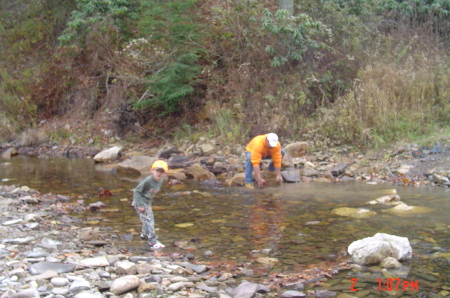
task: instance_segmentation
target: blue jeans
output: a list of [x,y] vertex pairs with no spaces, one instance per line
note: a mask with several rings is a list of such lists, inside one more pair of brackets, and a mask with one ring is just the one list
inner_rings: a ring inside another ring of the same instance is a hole
[[[253,170],[253,166],[251,162],[251,152],[246,152],[245,174],[245,183],[253,183],[253,174],[252,176]],[[268,170],[270,171],[274,171],[275,169],[273,162],[273,160],[269,165]],[[284,157],[285,153],[285,149],[281,149],[282,157]],[[263,158],[264,160],[271,159],[270,155],[269,157]]]

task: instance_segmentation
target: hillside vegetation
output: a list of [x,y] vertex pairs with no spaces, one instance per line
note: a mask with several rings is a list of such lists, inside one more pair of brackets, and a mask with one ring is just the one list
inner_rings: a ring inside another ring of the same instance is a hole
[[[164,1],[138,0],[18,0],[0,1],[0,142],[10,142],[15,140],[21,145],[36,145],[73,139],[79,142],[95,141],[106,132],[131,142],[160,138],[195,139],[202,135],[213,137],[222,142],[244,142],[256,134],[274,131],[286,140],[310,140],[317,146],[344,144],[379,146],[394,141],[413,138],[446,128],[450,121],[450,67],[448,54],[450,45],[450,0],[285,0],[275,1],[202,0]],[[56,118],[78,129],[74,131],[63,127],[45,126]]]

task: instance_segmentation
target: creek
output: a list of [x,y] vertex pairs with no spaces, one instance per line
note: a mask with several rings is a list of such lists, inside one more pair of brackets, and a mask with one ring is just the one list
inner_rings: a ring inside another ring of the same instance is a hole
[[[183,240],[196,247],[192,252],[198,261],[217,262],[248,263],[254,261],[255,251],[270,249],[270,257],[279,260],[272,268],[261,271],[266,275],[271,273],[292,274],[313,266],[331,265],[346,257],[346,248],[354,241],[380,233],[385,233],[409,238],[413,251],[413,259],[403,262],[400,274],[402,281],[419,282],[419,290],[410,294],[424,293],[423,295],[450,292],[450,198],[450,190],[443,187],[424,188],[398,187],[387,184],[369,184],[362,182],[340,183],[308,183],[288,184],[251,191],[241,187],[206,186],[189,180],[184,184],[170,186],[165,185],[153,202],[157,232],[161,242],[166,245],[166,252],[183,251],[172,243]],[[132,190],[142,177],[130,175],[120,175],[89,159],[41,159],[26,157],[16,157],[8,161],[11,166],[2,166],[0,173],[1,184],[25,185],[42,193],[50,193],[68,196],[74,201],[84,199],[85,205],[101,201],[106,204],[105,212],[92,212],[88,210],[70,215],[83,219],[84,224],[110,228],[120,236],[116,245],[138,250],[146,244],[137,236],[140,232],[140,223],[131,204]],[[360,294],[364,291],[373,294],[378,285],[377,279],[387,277],[375,274],[375,269],[357,273],[346,271],[333,276],[329,285],[332,290],[349,292],[353,278],[357,278]],[[393,215],[386,212],[387,206],[365,204],[370,201],[391,193],[394,188],[403,202],[409,205],[431,208],[432,212],[403,216]],[[335,215],[330,212],[337,207],[365,208],[378,212],[374,217],[357,219]],[[100,188],[111,190],[112,196],[99,197]]]

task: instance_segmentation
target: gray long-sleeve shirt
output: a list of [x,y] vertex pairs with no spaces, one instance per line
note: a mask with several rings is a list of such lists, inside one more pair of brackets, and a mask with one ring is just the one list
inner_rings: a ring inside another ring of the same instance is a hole
[[[153,175],[149,175],[141,181],[138,185],[134,190],[133,201],[132,205],[137,208],[147,206],[151,203],[153,198],[157,191],[159,191],[163,183],[163,178],[158,182],[154,180]],[[153,192],[152,190],[157,190]]]

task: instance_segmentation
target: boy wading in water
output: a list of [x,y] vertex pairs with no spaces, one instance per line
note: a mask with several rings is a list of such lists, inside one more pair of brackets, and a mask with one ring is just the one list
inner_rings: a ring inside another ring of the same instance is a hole
[[165,247],[163,244],[158,241],[158,237],[155,232],[154,225],[154,217],[151,204],[152,203],[152,199],[160,189],[163,183],[163,177],[167,174],[168,166],[166,162],[161,160],[156,160],[151,167],[151,174],[141,181],[134,190],[133,201],[132,205],[133,205],[142,223],[142,229],[141,238],[147,240],[151,249],[161,249]]

